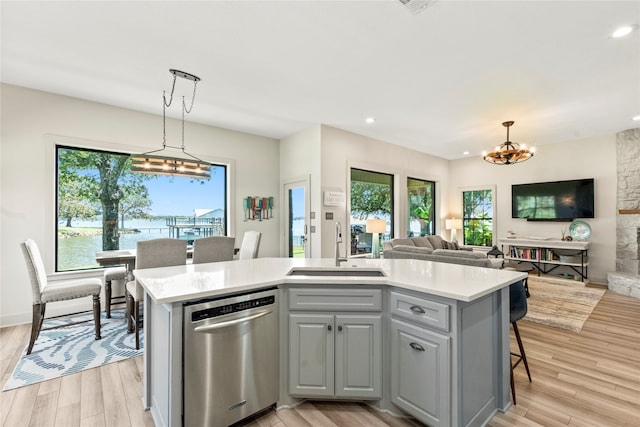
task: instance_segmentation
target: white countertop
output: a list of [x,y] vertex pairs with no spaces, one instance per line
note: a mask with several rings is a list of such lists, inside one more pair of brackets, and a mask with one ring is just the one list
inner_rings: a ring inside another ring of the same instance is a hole
[[353,259],[341,264],[341,269],[365,269],[380,268],[387,277],[321,276],[286,276],[293,267],[315,267],[325,269],[335,269],[335,261],[331,259],[260,258],[256,259],[134,270],[135,277],[154,301],[159,304],[179,302],[217,296],[283,284],[303,284],[388,285],[467,302],[472,301],[526,277],[527,273],[410,259]]

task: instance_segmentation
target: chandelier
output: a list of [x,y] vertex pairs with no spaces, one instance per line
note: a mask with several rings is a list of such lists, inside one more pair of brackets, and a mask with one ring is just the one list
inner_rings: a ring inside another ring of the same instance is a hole
[[534,156],[535,148],[528,149],[523,143],[522,145],[514,142],[509,141],[509,127],[513,125],[515,121],[506,121],[501,124],[507,128],[507,138],[505,142],[500,145],[495,147],[494,150],[488,153],[483,151],[482,155],[484,160],[490,163],[500,165],[507,165],[525,161]]
[[[169,70],[173,77],[173,82],[170,95],[167,102],[166,92],[163,90],[163,137],[162,148],[137,155],[132,156],[132,162],[131,171],[141,173],[160,175],[182,176],[191,178],[210,179],[210,164],[186,152],[184,142],[184,131],[185,115],[190,113],[194,104],[197,84],[200,78],[192,74],[178,70],[171,69]],[[180,147],[167,145],[166,140],[166,108],[171,106],[173,98],[177,76],[193,82],[193,93],[189,108],[187,108],[184,96],[182,98],[181,141],[182,143]],[[177,149],[182,151],[183,155],[189,158],[178,158],[166,156],[162,156],[157,154],[168,148]]]

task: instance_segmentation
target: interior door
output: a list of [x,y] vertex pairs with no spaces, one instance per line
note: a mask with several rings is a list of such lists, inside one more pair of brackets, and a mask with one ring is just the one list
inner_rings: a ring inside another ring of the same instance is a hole
[[285,250],[286,256],[296,258],[310,258],[311,256],[309,248],[310,234],[308,204],[308,180],[302,180],[284,184],[286,225],[285,228]]

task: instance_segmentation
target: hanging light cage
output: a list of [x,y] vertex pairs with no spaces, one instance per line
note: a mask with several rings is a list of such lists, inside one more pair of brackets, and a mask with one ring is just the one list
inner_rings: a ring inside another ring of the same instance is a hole
[[524,145],[509,141],[509,127],[513,125],[515,121],[506,121],[501,124],[507,128],[507,140],[502,144],[489,153],[483,154],[483,159],[490,163],[500,165],[508,165],[526,161],[534,156],[534,149],[529,149]]
[[[179,176],[200,179],[210,179],[211,164],[202,160],[186,152],[184,144],[184,116],[191,112],[194,104],[196,92],[196,86],[200,78],[190,73],[174,69],[169,69],[170,73],[173,74],[173,84],[168,102],[165,91],[163,94],[163,141],[162,148],[157,150],[131,156],[132,161],[131,172],[161,175]],[[166,140],[166,107],[170,106],[172,102],[177,76],[187,80],[193,81],[193,93],[191,103],[188,109],[185,103],[183,95],[182,99],[182,144],[180,147],[167,145]],[[183,155],[189,158],[180,158],[165,156],[161,156],[154,153],[161,153],[168,148],[181,150]]]

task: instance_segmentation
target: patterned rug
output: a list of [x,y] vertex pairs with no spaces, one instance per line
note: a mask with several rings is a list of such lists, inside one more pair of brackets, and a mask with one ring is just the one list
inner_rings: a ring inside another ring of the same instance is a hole
[[528,281],[531,297],[527,299],[528,311],[525,320],[579,333],[588,318],[604,294],[605,289],[586,287],[581,283],[565,280],[551,281],[547,279],[543,280],[530,276]]
[[142,354],[143,335],[141,330],[141,349],[136,351],[134,334],[127,334],[127,325],[125,308],[112,310],[112,318],[107,320],[103,311],[101,317],[101,340],[95,340],[95,332],[92,312],[48,320],[44,321],[43,328],[87,320],[87,322],[61,328],[42,331],[35,343],[31,355],[26,355],[26,346],[10,378],[4,386],[3,391],[32,384],[137,356]]

